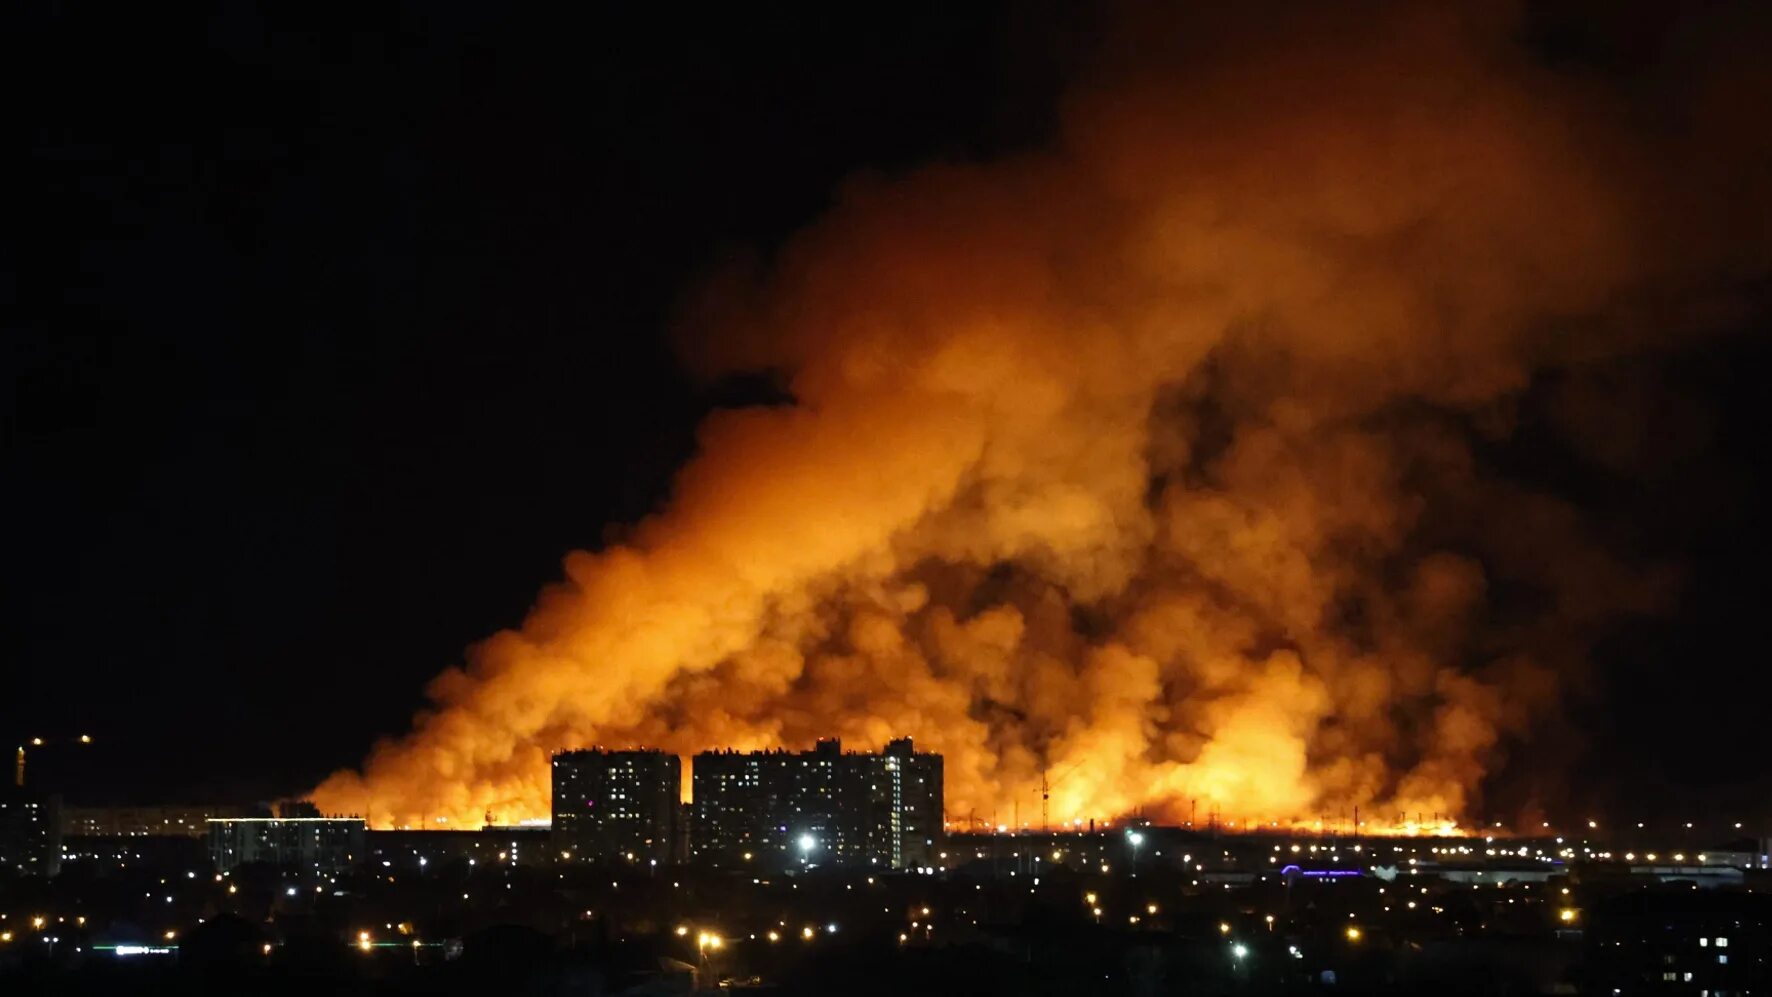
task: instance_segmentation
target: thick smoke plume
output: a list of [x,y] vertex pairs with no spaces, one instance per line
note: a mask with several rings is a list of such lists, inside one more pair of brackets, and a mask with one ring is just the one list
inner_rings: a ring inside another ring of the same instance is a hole
[[1043,773],[1054,821],[1125,814],[1290,822],[1360,808],[1373,824],[1473,814],[1486,773],[1555,714],[1590,645],[1619,614],[1652,610],[1667,588],[1663,574],[1615,560],[1574,507],[1493,471],[1483,453],[1513,435],[1518,401],[1537,380],[1690,333],[1694,299],[1719,309],[1716,276],[1751,277],[1764,266],[1767,211],[1764,140],[1728,138],[1767,121],[1764,82],[1688,53],[1672,97],[1647,107],[1592,71],[1531,58],[1519,20],[1486,12],[1305,5],[1227,19],[1136,18],[1103,40],[1105,66],[1070,93],[1055,147],[998,163],[937,165],[906,177],[854,180],[827,218],[799,236],[760,277],[717,280],[693,308],[691,356],[714,372],[776,371],[794,403],[714,414],[667,507],[609,549],[574,553],[520,628],[495,634],[435,681],[413,731],[317,789],[324,810],[367,814],[376,826],[546,816],[550,751],[580,745],[802,746],[829,734],[872,746],[902,733],[947,756],[949,819],[1037,822]]

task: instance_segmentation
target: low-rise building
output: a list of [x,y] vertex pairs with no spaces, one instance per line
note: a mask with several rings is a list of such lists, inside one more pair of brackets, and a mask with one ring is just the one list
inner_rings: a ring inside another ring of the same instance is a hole
[[211,857],[217,870],[225,872],[239,865],[257,862],[319,874],[330,874],[347,869],[364,859],[366,824],[362,818],[220,818],[206,821]]
[[149,806],[121,806],[63,807],[61,815],[62,832],[67,837],[135,837],[168,836],[202,838],[207,832],[207,822],[212,819],[250,817],[249,808],[243,806],[170,804]]

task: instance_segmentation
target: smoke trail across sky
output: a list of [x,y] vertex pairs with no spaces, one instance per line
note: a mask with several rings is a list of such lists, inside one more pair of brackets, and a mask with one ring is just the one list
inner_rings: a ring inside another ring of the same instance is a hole
[[803,746],[830,734],[873,745],[903,733],[947,757],[949,814],[1034,813],[1043,771],[1052,777],[1052,816],[1184,815],[1191,804],[1279,822],[1329,812],[1468,814],[1496,761],[1546,722],[1595,641],[1622,614],[1653,612],[1669,591],[1669,573],[1617,558],[1569,503],[1497,471],[1483,453],[1514,433],[1517,402],[1536,380],[1656,347],[1727,309],[1730,281],[1764,271],[1769,202],[1753,178],[1768,150],[1734,131],[1766,109],[1766,83],[1722,51],[1681,80],[1682,99],[1646,108],[1593,72],[1548,68],[1520,44],[1519,19],[1494,9],[1359,5],[1159,16],[1131,12],[1101,40],[1101,63],[1069,92],[1054,146],[997,162],[937,164],[903,177],[861,177],[766,267],[713,279],[685,311],[685,357],[711,375],[763,371],[779,377],[792,402],[712,415],[666,506],[614,546],[572,553],[520,628],[493,635],[433,682],[415,728],[315,790],[325,811],[366,813],[377,826],[546,815],[550,751],[594,743],[672,748]]

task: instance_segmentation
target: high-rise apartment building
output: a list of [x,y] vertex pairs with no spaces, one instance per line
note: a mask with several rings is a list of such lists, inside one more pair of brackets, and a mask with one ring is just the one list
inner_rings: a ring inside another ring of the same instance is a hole
[[554,848],[579,862],[666,864],[679,859],[681,764],[677,755],[656,750],[609,751],[595,749],[561,752],[552,760],[552,823]]
[[881,753],[843,753],[839,740],[821,740],[812,751],[704,752],[695,756],[693,775],[693,856],[698,862],[727,866],[749,863],[770,867],[843,864],[901,868],[924,865],[940,829],[943,774],[941,756],[915,752],[910,738],[891,741]]
[[59,798],[20,788],[0,787],[0,870],[21,875],[53,876],[61,869],[62,839],[58,812]]

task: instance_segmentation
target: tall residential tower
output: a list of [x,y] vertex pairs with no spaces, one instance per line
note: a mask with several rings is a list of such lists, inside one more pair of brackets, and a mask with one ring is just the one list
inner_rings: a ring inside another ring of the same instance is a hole
[[554,756],[552,766],[552,810],[553,846],[577,860],[601,863],[667,864],[679,859],[681,766],[678,756],[657,750],[608,751],[592,749],[563,752]]
[[940,831],[943,772],[941,756],[916,752],[909,737],[893,741],[880,753],[844,753],[838,740],[821,740],[812,751],[704,752],[695,756],[693,774],[694,815],[693,858],[703,864],[733,866],[747,863],[776,868],[824,864],[866,865],[894,869],[924,865]]

